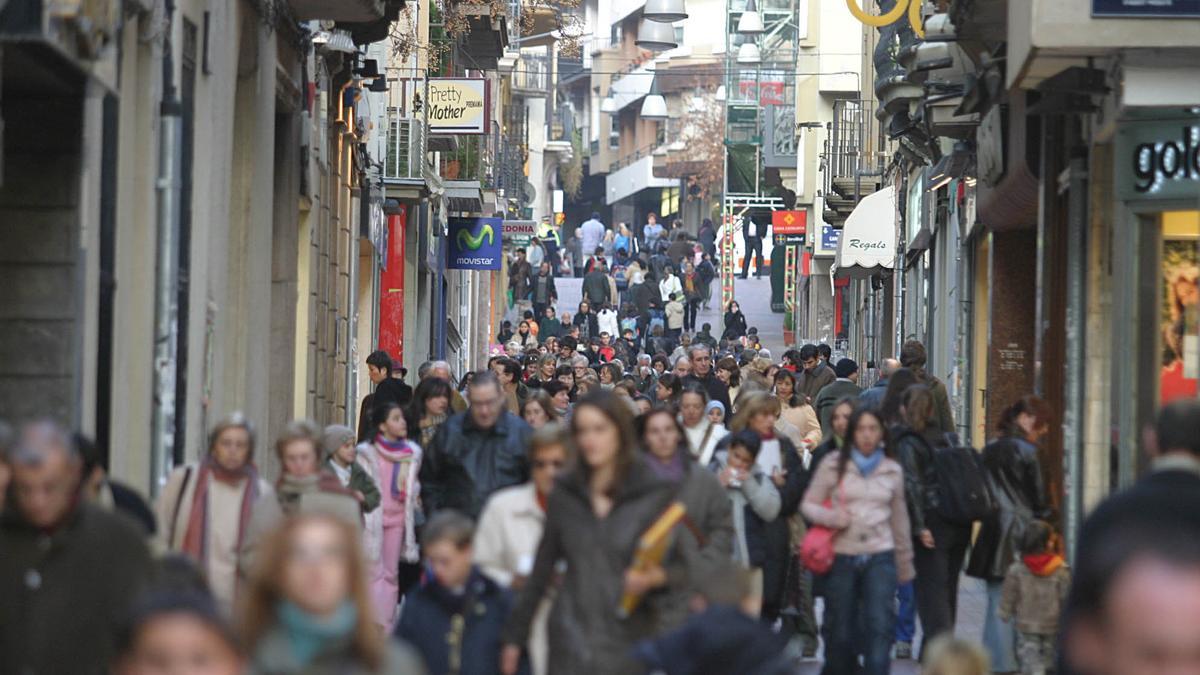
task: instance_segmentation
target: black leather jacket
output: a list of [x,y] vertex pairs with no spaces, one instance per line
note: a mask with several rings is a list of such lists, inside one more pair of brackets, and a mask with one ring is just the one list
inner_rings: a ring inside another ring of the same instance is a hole
[[933,454],[935,442],[920,432],[906,426],[897,426],[892,429],[891,434],[894,451],[903,468],[904,476],[906,503],[913,536],[918,536],[921,531],[927,529],[927,515],[938,507],[937,477]]
[[480,428],[473,423],[469,411],[452,415],[437,431],[422,460],[420,474],[422,503],[427,515],[445,508],[452,508],[477,518],[485,501],[496,490],[526,482],[529,478],[529,468],[526,459],[526,447],[532,430],[522,418],[504,411],[491,429]]
[[982,457],[998,508],[993,516],[983,521],[967,567],[967,575],[992,581],[1002,580],[1009,566],[1017,557],[1022,536],[1029,522],[1034,519],[1044,519],[1050,516],[1042,475],[1037,455],[1037,447],[1021,438],[1010,436],[995,440],[983,448]]

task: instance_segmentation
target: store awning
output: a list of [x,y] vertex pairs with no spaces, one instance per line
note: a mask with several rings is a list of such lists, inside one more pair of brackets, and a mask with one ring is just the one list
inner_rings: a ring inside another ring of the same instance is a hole
[[863,279],[882,271],[893,269],[895,263],[896,217],[895,187],[889,186],[867,196],[860,200],[845,222],[839,246],[831,273],[832,277]]

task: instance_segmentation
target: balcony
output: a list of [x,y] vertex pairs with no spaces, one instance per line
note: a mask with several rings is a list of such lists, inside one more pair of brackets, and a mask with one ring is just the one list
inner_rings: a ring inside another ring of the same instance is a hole
[[648,188],[676,187],[679,183],[678,179],[658,177],[654,174],[655,160],[654,150],[661,144],[655,143],[638,150],[611,164],[609,173],[606,177],[606,203],[610,205],[629,196]]
[[365,23],[374,22],[384,17],[385,9],[383,0],[289,0],[289,4],[296,20],[302,21],[317,20],[329,20],[337,22],[358,23]]
[[823,214],[825,221],[839,228],[853,210],[859,198],[879,189],[881,177],[877,175],[865,175],[876,173],[866,153],[865,133],[871,127],[863,102],[856,100],[839,100],[834,103],[833,119],[826,142],[823,160],[825,210]]
[[512,75],[512,86],[514,93],[530,96],[546,96],[549,91],[550,74],[549,59],[544,50],[522,50]]
[[416,118],[399,116],[395,109],[390,109],[387,124],[382,175],[385,183],[402,184],[424,184],[425,170],[425,141],[423,120]]
[[439,153],[438,167],[440,177],[445,189],[445,193],[450,211],[477,213],[483,209],[482,190],[494,188],[495,184],[493,172],[492,135],[481,135],[477,136],[459,136],[456,150]]
[[585,68],[583,56],[573,57],[558,56],[557,83],[559,87],[569,86],[578,82],[589,82],[590,68]]
[[452,11],[466,20],[469,30],[459,38],[459,47],[462,54],[476,67],[487,70],[495,70],[509,42],[508,18],[505,13],[494,14],[491,3],[480,4],[469,0],[458,0],[452,4]]

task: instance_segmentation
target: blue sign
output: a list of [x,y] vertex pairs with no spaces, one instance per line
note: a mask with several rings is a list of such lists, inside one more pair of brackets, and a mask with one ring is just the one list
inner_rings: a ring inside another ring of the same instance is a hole
[[502,218],[486,218],[450,218],[448,225],[448,258],[447,265],[449,269],[474,270],[501,270],[502,250]]
[[828,251],[836,251],[838,247],[842,230],[827,224],[823,224],[821,232],[821,250]]
[[1160,17],[1195,17],[1200,16],[1200,0],[1092,0],[1092,16]]

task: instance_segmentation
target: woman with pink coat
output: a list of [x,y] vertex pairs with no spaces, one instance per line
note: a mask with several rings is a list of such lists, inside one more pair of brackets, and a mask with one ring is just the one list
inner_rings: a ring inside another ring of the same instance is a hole
[[407,425],[401,406],[388,400],[375,411],[376,435],[373,441],[361,444],[359,450],[379,488],[382,497],[380,508],[367,515],[365,527],[366,548],[372,560],[371,595],[376,614],[376,622],[390,635],[395,622],[399,598],[404,589],[400,589],[398,574],[401,561],[416,563],[420,553],[416,540],[416,515],[419,504],[420,486],[418,480],[422,451],[419,445],[407,439]]

